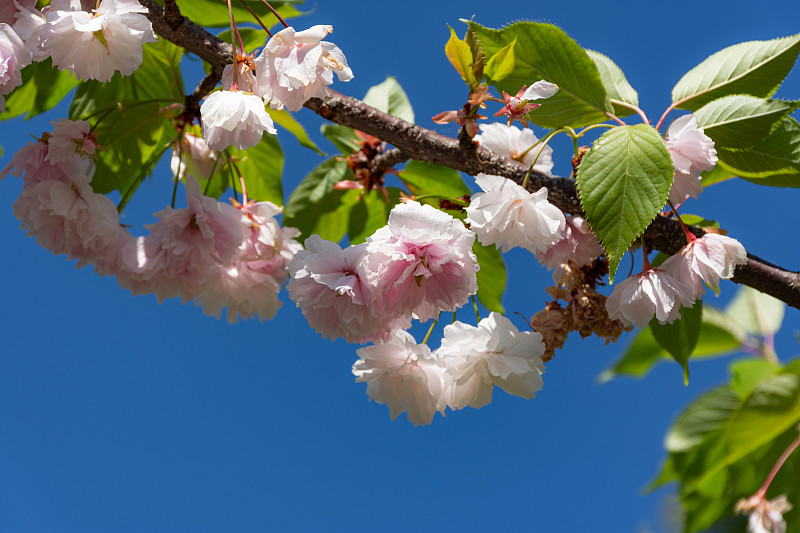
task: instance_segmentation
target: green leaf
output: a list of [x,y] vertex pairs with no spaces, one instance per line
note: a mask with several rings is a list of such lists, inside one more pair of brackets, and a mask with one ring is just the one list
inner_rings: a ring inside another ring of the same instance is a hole
[[736,177],[736,173],[730,171],[721,165],[717,165],[710,171],[703,171],[700,173],[702,185],[705,187],[728,180],[732,178]]
[[[201,26],[214,27],[225,27],[230,25],[229,14],[225,3],[217,0],[176,0],[182,15]],[[259,17],[268,28],[279,22],[277,18],[272,14],[261,0],[246,0],[247,4]],[[279,0],[270,0],[271,4],[284,19],[293,17],[303,14],[291,4],[301,3],[296,0],[283,1]],[[232,2],[233,17],[240,23],[245,22],[256,24],[255,18],[238,2]],[[163,5],[163,0],[156,0],[159,4]]]
[[749,149],[737,151],[729,150],[722,148],[718,149],[719,164],[731,172],[745,178],[764,178],[770,176],[800,174],[800,123],[792,117],[787,117],[763,141]]
[[358,143],[359,139],[352,128],[336,124],[323,124],[320,129],[321,133],[332,142],[337,149],[344,155],[349,155],[361,148]]
[[477,275],[478,290],[477,297],[481,304],[489,310],[504,313],[502,301],[506,283],[506,269],[502,254],[495,246],[483,246],[476,240],[473,246],[473,250],[480,265]]
[[740,149],[749,148],[764,140],[771,131],[790,113],[800,107],[800,102],[787,102],[763,99],[748,95],[739,94],[723,97],[710,102],[696,111],[695,115],[705,134],[713,140],[716,148]]
[[734,299],[728,305],[725,310],[730,319],[746,331],[753,334],[765,336],[774,334],[780,329],[784,316],[786,307],[785,303],[771,296],[741,284]]
[[[465,183],[459,172],[451,168],[432,163],[415,160],[410,160],[398,176],[408,188],[410,193],[415,196],[432,195],[437,197],[452,198],[459,198],[471,192]],[[421,200],[434,206],[438,206],[438,198],[430,198]]]
[[702,315],[702,300],[698,300],[691,309],[684,307],[680,309],[681,318],[670,324],[660,324],[655,318],[649,322],[650,328],[655,339],[683,368],[685,384],[688,384],[689,375],[688,360],[697,345],[700,336]]
[[516,39],[514,50],[514,70],[502,79],[487,78],[496,88],[515,95],[521,87],[543,79],[559,86],[559,93],[542,102],[542,107],[529,114],[529,119],[536,124],[548,128],[556,128],[562,126],[580,127],[603,122],[608,119],[606,112],[611,113],[615,110],[611,104],[596,64],[583,48],[558,27],[550,24],[525,21],[515,23],[500,30],[490,29],[473,22],[467,21],[480,40],[486,55],[491,57]]
[[747,94],[764,98],[771,96],[775,92],[794,64],[800,49],[800,33],[793,36],[765,41],[752,41],[733,45],[713,54],[682,77],[672,90],[672,102],[682,109],[695,110],[714,99],[733,94]]
[[256,145],[245,150],[239,150],[232,147],[228,149],[234,170],[236,189],[240,187],[238,181],[239,175],[244,179],[248,198],[259,201],[269,201],[279,206],[283,204],[282,173],[284,158],[280,145],[275,135],[264,133],[260,142]]
[[377,85],[371,87],[364,96],[363,101],[375,108],[412,123],[414,122],[414,113],[409,100],[405,92],[394,77],[388,76],[385,81]]
[[696,400],[684,411],[670,429],[665,439],[664,447],[669,453],[683,453],[692,451],[702,444],[710,434],[720,431],[740,405],[739,397],[733,388],[726,386],[713,389]]
[[499,50],[493,55],[487,61],[484,73],[487,78],[497,81],[501,81],[513,72],[515,64],[514,47],[516,43],[516,37],[511,42]]
[[71,76],[69,72],[52,67],[52,60],[48,57],[44,61],[31,63],[21,71],[22,85],[14,89],[11,94],[6,97],[6,110],[0,114],[0,121],[16,117],[26,113],[26,120],[42,113],[54,107],[78,84],[78,80]]
[[800,421],[800,377],[793,375],[778,375],[761,382],[733,416],[725,434],[725,440],[728,450],[725,458],[721,461],[722,465],[731,464],[764,445],[795,425]]
[[672,161],[663,140],[652,126],[641,124],[633,126],[621,126],[613,128],[602,135],[583,158],[577,173],[577,187],[587,220],[608,253],[610,276],[612,282],[621,258],[658,213],[666,201],[674,173]]
[[763,359],[749,358],[744,360],[738,361],[731,365],[730,369],[731,375],[731,385],[734,389],[739,397],[743,400],[750,396],[760,383],[778,374],[782,370],[779,365]]
[[[693,359],[717,357],[729,354],[738,350],[746,335],[722,313],[715,308],[706,306],[703,311],[701,327],[697,344],[691,354]],[[656,364],[669,358],[669,352],[660,345],[653,335],[652,331],[649,327],[639,331],[622,356],[613,366],[599,375],[598,380],[602,383],[621,376],[644,377]]]
[[319,149],[315,143],[311,140],[301,124],[286,110],[276,110],[267,108],[268,113],[276,125],[277,125],[289,132],[296,138],[300,145],[315,151],[323,156],[327,155]]
[[379,190],[373,190],[366,194],[361,190],[354,190],[348,191],[357,198],[353,203],[350,211],[348,229],[348,237],[351,244],[359,244],[363,242],[380,228],[386,225],[391,210],[399,201],[401,189],[390,187],[386,189],[389,201]]
[[[604,54],[592,50],[586,49],[587,54],[595,62],[601,77],[602,82],[610,98],[611,99],[626,103],[638,107],[638,94],[629,83],[620,67]],[[623,117],[631,115],[635,113],[635,111],[623,105],[612,103],[616,117]]]
[[335,158],[329,158],[313,169],[303,180],[291,194],[284,208],[284,225],[297,228],[302,232],[302,240],[312,234],[317,234],[324,239],[338,243],[348,230],[350,205],[343,205],[343,199],[346,193],[357,193],[357,191],[346,191],[332,189],[336,183],[345,179],[352,179],[352,174],[344,161],[340,161]]
[[473,55],[472,51],[467,43],[459,38],[453,28],[448,26],[451,34],[449,39],[445,46],[445,55],[467,85],[471,88],[477,83],[473,68]]

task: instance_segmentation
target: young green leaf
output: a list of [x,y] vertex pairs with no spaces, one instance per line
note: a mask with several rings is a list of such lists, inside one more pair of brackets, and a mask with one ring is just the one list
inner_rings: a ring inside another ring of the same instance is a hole
[[596,64],[582,47],[559,28],[550,24],[525,21],[516,23],[499,30],[486,28],[474,22],[466,21],[480,40],[486,55],[492,57],[515,40],[514,51],[514,67],[512,72],[501,79],[486,78],[498,88],[514,95],[524,85],[528,86],[542,79],[559,85],[559,93],[542,102],[542,107],[529,114],[529,120],[542,127],[555,128],[562,126],[580,127],[603,122],[608,119],[607,113],[613,113],[614,109],[610,101]]
[[736,151],[721,148],[717,150],[720,164],[731,172],[746,178],[765,178],[771,176],[785,174],[800,174],[800,123],[792,117],[788,117],[778,124],[775,130],[766,137],[762,142],[748,149]]
[[786,117],[800,106],[800,102],[789,102],[763,99],[748,95],[739,94],[723,97],[710,102],[696,111],[695,115],[705,134],[713,140],[716,148],[740,149],[749,148],[764,140],[771,131]]
[[672,102],[680,109],[695,110],[707,103],[723,96],[734,94],[747,94],[764,98],[771,96],[775,92],[794,64],[800,49],[800,33],[792,36],[765,41],[752,41],[733,45],[713,54],[682,77],[672,90]]
[[[230,19],[225,3],[214,0],[176,0],[182,15],[201,26],[214,27],[225,27],[230,25]],[[247,4],[259,17],[266,26],[270,27],[279,22],[263,2],[259,0],[246,0]],[[291,4],[297,3],[291,0],[270,0],[271,4],[284,20],[303,14]],[[249,11],[237,2],[232,2],[233,17],[238,21],[248,21],[256,23]],[[163,5],[163,0],[156,1]]]
[[636,111],[613,101],[623,102],[638,107],[638,94],[629,83],[620,67],[605,55],[599,52],[588,49],[586,49],[587,54],[595,62],[601,77],[602,82],[612,102],[614,113],[617,117],[623,117],[631,115]]
[[483,246],[476,240],[472,247],[480,266],[477,275],[478,290],[477,297],[481,304],[489,310],[504,313],[502,301],[506,283],[506,269],[502,254],[495,246]]
[[739,398],[733,388],[726,385],[712,390],[702,396],[692,403],[680,416],[670,429],[665,439],[665,449],[671,453],[683,453],[692,451],[702,444],[710,435],[723,429],[740,404]]
[[736,173],[727,169],[723,166],[718,164],[710,171],[703,171],[700,173],[702,185],[705,187],[728,180],[732,178],[736,177]]
[[[447,198],[457,198],[470,193],[470,189],[465,183],[459,172],[451,168],[427,162],[413,160],[408,162],[398,176],[408,188],[410,193],[415,196],[430,195]],[[438,198],[431,198],[426,202],[438,206]]]
[[360,149],[359,139],[352,128],[337,124],[323,124],[320,128],[321,133],[332,142],[337,149],[344,155],[349,155]]
[[688,360],[697,344],[700,336],[702,315],[702,300],[698,300],[691,309],[684,307],[680,309],[681,318],[670,324],[661,324],[655,319],[651,320],[650,327],[655,339],[683,368],[685,384],[688,384],[689,376]]
[[762,382],[778,374],[781,370],[781,366],[772,362],[763,359],[751,357],[734,363],[730,366],[731,380],[731,385],[736,391],[739,397],[743,400],[750,396],[757,386]]
[[285,110],[278,110],[267,108],[268,113],[276,125],[284,129],[293,135],[301,145],[314,151],[323,156],[327,155],[320,150],[312,140],[311,140],[301,124],[294,118],[292,114]]
[[786,307],[785,303],[771,296],[744,285],[740,285],[736,295],[726,308],[725,313],[737,324],[746,331],[752,334],[763,335],[772,335],[780,329],[784,316]]
[[348,192],[356,196],[350,211],[348,227],[348,237],[351,244],[357,244],[362,243],[377,230],[387,224],[390,211],[399,201],[401,190],[393,187],[386,188],[388,199],[381,191],[373,190],[366,194],[361,190],[353,190]]
[[241,150],[231,147],[229,151],[235,179],[234,187],[240,191],[239,177],[244,178],[248,199],[260,201],[269,201],[277,205],[283,205],[282,173],[284,158],[280,144],[275,135],[264,133],[260,142],[254,146],[245,150]]
[[364,103],[397,117],[412,123],[414,122],[414,113],[407,95],[400,85],[394,77],[388,76],[383,82],[370,88],[367,92],[363,99]]
[[514,51],[514,47],[516,43],[516,37],[511,42],[492,55],[487,62],[485,68],[485,76],[490,79],[497,81],[501,81],[513,72],[515,64]]
[[448,59],[467,85],[471,88],[477,83],[474,72],[473,65],[473,55],[469,45],[458,37],[454,29],[450,27],[451,36],[445,46],[445,54]]
[[583,158],[577,173],[577,187],[587,220],[608,253],[610,265],[610,277],[612,281],[622,256],[656,216],[666,201],[674,173],[672,161],[663,140],[653,127],[641,125],[615,127],[601,136]]

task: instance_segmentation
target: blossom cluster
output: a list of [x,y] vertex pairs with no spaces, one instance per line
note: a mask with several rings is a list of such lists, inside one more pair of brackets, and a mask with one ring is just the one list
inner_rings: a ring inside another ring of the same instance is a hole
[[444,413],[447,408],[458,410],[467,407],[481,408],[491,401],[495,385],[510,394],[530,399],[542,388],[543,363],[541,358],[544,348],[541,335],[535,332],[520,332],[506,317],[494,312],[474,326],[456,322],[445,327],[441,346],[433,351],[425,344],[417,344],[412,336],[404,331],[397,331],[387,342],[359,349],[359,358],[351,369],[359,382],[367,382],[367,393],[372,399],[389,407],[392,420],[405,411],[413,425],[430,424],[436,412]]
[[13,8],[4,11],[4,19],[0,23],[0,34],[9,37],[9,29],[17,35],[17,43],[11,48],[0,44],[0,56],[5,64],[14,65],[13,72],[31,60],[42,61],[49,57],[57,68],[69,71],[81,80],[93,79],[105,83],[118,71],[123,75],[130,75],[141,65],[143,58],[142,44],[157,41],[150,22],[144,15],[147,11],[137,0],[104,0],[91,12],[83,10],[81,0],[54,0],[41,11],[35,9],[36,0],[13,0]]
[[238,56],[236,66],[228,65],[223,74],[223,91],[216,92],[207,97],[201,108],[204,138],[212,150],[219,150],[232,145],[241,149],[258,144],[264,132],[276,134],[273,122],[263,106],[267,103],[274,109],[286,108],[291,111],[298,111],[309,98],[324,96],[326,86],[332,83],[334,72],[340,81],[348,81],[354,77],[344,55],[336,45],[321,40],[333,30],[330,25],[318,25],[300,32],[289,26],[270,38],[259,55],[254,58],[245,54]]
[[186,179],[186,208],[167,207],[155,215],[159,221],[149,226],[149,235],[136,237],[120,224],[116,206],[104,195],[93,193],[90,183],[94,169],[93,156],[97,146],[88,122],[62,120],[54,124],[53,130],[18,151],[4,171],[22,179],[23,189],[13,207],[14,214],[21,222],[21,227],[42,246],[56,254],[65,254],[71,259],[77,259],[79,267],[91,264],[99,275],[115,275],[120,286],[136,294],[155,294],[159,301],[172,297],[195,301],[208,314],[219,317],[226,306],[228,322],[256,316],[263,320],[272,318],[280,305],[277,294],[288,275],[286,267],[301,246],[294,239],[299,233],[295,228],[281,228],[275,218],[281,209],[270,202],[250,203],[234,207],[203,195],[196,179]]

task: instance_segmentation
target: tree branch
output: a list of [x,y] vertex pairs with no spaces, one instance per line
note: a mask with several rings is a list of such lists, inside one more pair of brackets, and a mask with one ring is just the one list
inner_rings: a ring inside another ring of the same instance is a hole
[[[476,144],[462,145],[458,140],[408,122],[378,110],[357,99],[329,90],[325,98],[312,98],[304,105],[326,120],[360,130],[384,141],[399,150],[390,157],[406,157],[443,165],[473,175],[483,173],[503,176],[521,184],[527,171],[526,167],[515,161],[509,161]],[[149,10],[148,17],[156,33],[210,63],[215,72],[219,72],[233,60],[231,44],[225,42],[183,17],[178,20],[152,0],[139,0]],[[733,280],[773,296],[800,310],[800,273],[785,270],[749,253],[747,263],[737,268]],[[548,200],[567,213],[583,214],[574,182],[568,178],[552,177],[533,171],[527,187],[533,191],[545,186],[548,190]],[[646,242],[655,249],[672,255],[686,243],[679,222],[659,215],[645,231]],[[202,82],[192,95],[198,101],[214,87]],[[704,232],[701,228],[691,227],[691,231],[700,237]]]

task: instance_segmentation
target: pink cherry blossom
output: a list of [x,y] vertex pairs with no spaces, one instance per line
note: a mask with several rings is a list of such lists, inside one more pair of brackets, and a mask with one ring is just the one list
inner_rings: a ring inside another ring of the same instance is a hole
[[594,260],[605,252],[586,220],[578,216],[568,216],[566,222],[561,239],[544,253],[537,254],[537,259],[549,269],[557,268],[571,260],[579,267],[591,265]]
[[[183,179],[188,175],[200,180],[207,180],[211,178],[212,172],[219,169],[217,161],[217,153],[211,150],[206,142],[202,137],[186,131],[181,138],[181,145],[174,146],[170,163],[172,174],[178,178]],[[179,167],[180,169],[180,174],[178,177]]]
[[118,214],[115,205],[106,196],[95,194],[92,190],[86,177],[78,175],[66,181],[49,180],[40,182],[23,190],[13,207],[14,215],[22,222],[21,227],[30,236],[35,236],[38,244],[56,254],[66,253],[70,258],[80,259],[79,266],[83,266],[102,253],[116,241],[119,228]]
[[[235,90],[258,94],[258,88],[255,73],[255,65],[253,57],[247,54],[237,53],[237,65],[238,69],[236,78],[237,86]],[[221,79],[221,83],[224,90],[233,90],[234,78],[233,64],[227,64],[223,70],[223,74]]]
[[7,23],[0,23],[0,112],[5,111],[5,104],[4,95],[8,94],[16,87],[22,84],[21,73],[22,68],[31,62],[31,53],[17,34]]
[[611,319],[619,319],[625,327],[635,325],[640,328],[645,327],[655,315],[660,324],[670,323],[679,318],[681,306],[691,307],[695,301],[692,288],[677,280],[666,271],[660,268],[653,268],[628,278],[617,285],[606,301],[606,308]]
[[446,406],[446,398],[443,393],[446,374],[427,344],[418,344],[410,334],[402,330],[397,332],[385,343],[362,348],[356,351],[360,358],[353,366],[352,370],[357,382],[367,382],[367,395],[378,403],[389,406],[392,421],[401,413],[407,412],[409,421],[416,426],[431,424],[436,411],[444,413]]
[[265,110],[264,103],[260,98],[252,94],[238,91],[217,91],[207,97],[201,107],[201,116],[203,128],[203,137],[211,150],[222,150],[229,146],[234,146],[240,149],[244,149],[256,145],[261,139],[264,132],[277,134],[272,120]]
[[536,161],[532,170],[550,175],[554,164],[552,158],[553,149],[548,145],[544,146],[537,144],[539,140],[530,129],[521,129],[513,125],[509,126],[497,123],[479,125],[481,133],[475,136],[476,141],[493,152],[529,166]]
[[679,253],[669,257],[660,267],[667,271],[676,279],[692,288],[695,298],[700,298],[705,292],[706,284],[715,290],[718,288],[720,279],[728,279],[732,278],[737,265],[745,264],[747,260],[747,253],[739,241],[729,237],[713,233],[707,233],[703,237],[695,239],[684,247]]
[[98,8],[91,13],[83,11],[80,0],[52,0],[51,9],[45,15],[46,23],[39,33],[40,47],[52,57],[54,66],[73,72],[79,79],[95,79],[102,82],[109,81],[116,70],[125,76],[132,74],[141,65],[143,58],[142,44],[157,40],[148,19],[142,14],[148,11],[136,0],[102,0]]
[[534,253],[543,253],[551,246],[560,240],[566,223],[562,212],[547,201],[548,189],[542,188],[535,193],[531,193],[509,179],[481,173],[474,178],[483,191],[472,195],[470,204],[466,209],[468,222],[482,244],[487,245],[493,244],[504,252],[516,246],[525,248]]
[[430,206],[411,201],[395,207],[390,214],[388,224],[368,238],[367,255],[363,263],[369,277],[369,282],[375,286],[379,306],[403,315],[415,315],[421,322],[436,317],[442,311],[454,311],[468,300],[477,290],[476,273],[479,268],[477,260],[471,249],[476,236],[464,227],[462,223],[449,215]]
[[505,317],[493,311],[490,316],[480,321],[477,327],[458,322],[445,327],[441,346],[435,353],[452,377],[448,394],[449,406],[454,409],[461,409],[467,406],[479,408],[491,402],[493,387],[497,385],[510,394],[530,399],[542,388],[543,363],[541,357],[545,350],[541,334],[534,332],[521,332]]
[[351,343],[384,342],[397,329],[410,327],[412,321],[407,317],[387,315],[384,309],[374,307],[375,289],[367,280],[368,276],[363,269],[363,263],[366,253],[366,243],[341,249],[337,244],[322,239],[317,235],[311,235],[305,242],[306,251],[299,251],[288,267],[291,278],[287,287],[290,297],[302,311],[312,328],[326,338],[342,338]]
[[285,107],[291,111],[298,111],[309,98],[324,96],[326,86],[332,84],[334,71],[340,81],[348,81],[353,78],[353,74],[342,51],[334,44],[322,41],[325,36],[333,31],[332,26],[326,25],[318,25],[297,33],[291,26],[275,34],[266,44],[265,48],[255,61],[258,83],[257,93],[270,103],[271,107],[278,109]]
[[[202,290],[202,285],[212,274],[212,266],[230,264],[245,238],[241,225],[239,211],[231,206],[202,195],[198,182],[191,178],[186,180],[186,193],[187,207],[176,209],[168,207],[157,213],[158,222],[148,226],[150,234],[133,242],[123,250],[123,259],[133,281],[149,282],[163,290],[159,293],[164,297],[174,297],[179,293],[184,301],[193,299]],[[172,291],[167,287],[167,282],[174,282]]]
[[[32,54],[32,59],[36,61],[42,61],[48,57],[48,52],[44,50],[43,46],[39,38],[42,30],[46,24],[46,17],[39,11],[35,9],[36,0],[13,0],[14,14],[14,22],[8,22]],[[46,10],[52,9],[47,6]]]
[[241,213],[240,222],[246,237],[239,248],[238,253],[231,263],[212,267],[212,271],[196,299],[196,303],[202,306],[205,314],[218,317],[226,307],[228,323],[236,323],[239,318],[245,319],[256,317],[261,321],[271,319],[282,305],[278,298],[279,291],[288,274],[287,266],[303,247],[293,238],[300,234],[296,228],[280,227],[275,217],[281,213],[281,208],[270,202],[262,202],[239,206]]
[[704,134],[703,129],[698,126],[697,118],[692,113],[676,119],[668,129],[666,143],[675,167],[675,175],[670,193],[670,201],[674,203],[682,203],[689,196],[697,198],[702,189],[698,172],[710,170],[716,165],[717,158],[714,141]]

